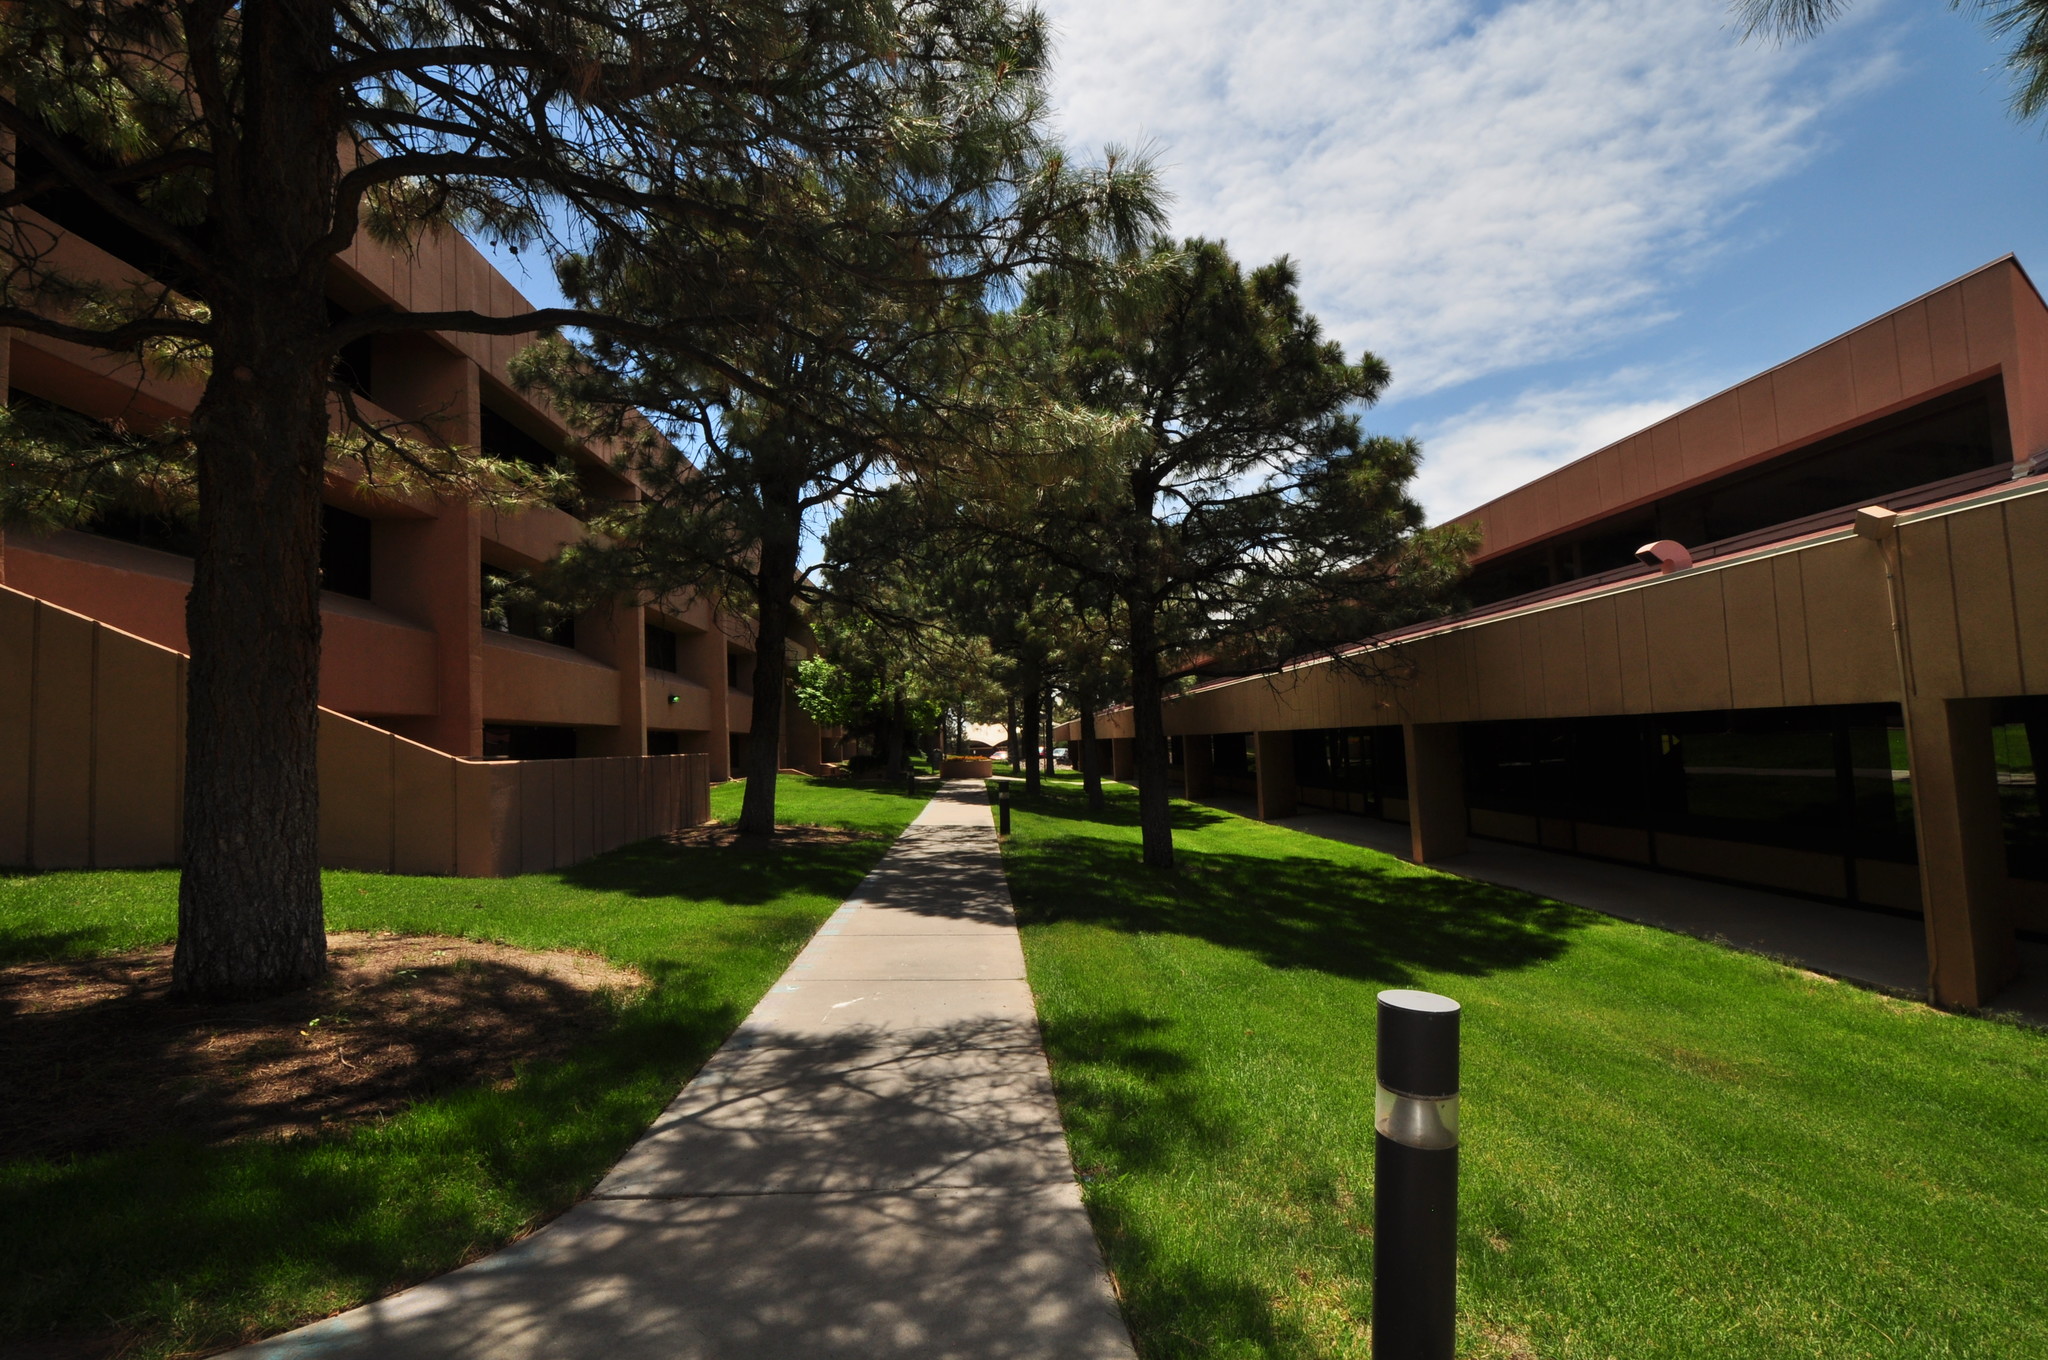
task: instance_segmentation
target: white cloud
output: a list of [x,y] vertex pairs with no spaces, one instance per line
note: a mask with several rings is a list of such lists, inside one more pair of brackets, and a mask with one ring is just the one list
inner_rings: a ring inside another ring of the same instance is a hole
[[[1392,364],[1399,394],[1409,397],[1484,375],[1575,355],[1665,318],[1664,285],[1700,263],[1747,196],[1809,156],[1818,113],[1849,87],[1814,75],[1815,50],[1738,43],[1722,0],[1305,0],[1279,5],[1251,0],[1050,0],[1047,8],[1060,35],[1052,90],[1066,136],[1080,150],[1111,142],[1154,147],[1175,197],[1175,231],[1228,238],[1239,257],[1258,262],[1286,252],[1300,263],[1309,304],[1349,348],[1369,347]],[[1888,57],[1858,49],[1854,85],[1886,79]]]
[[1426,457],[1412,491],[1436,523],[1468,511],[1553,469],[1643,429],[1726,386],[1725,382],[1626,368],[1603,378],[1559,389],[1531,389],[1505,401],[1479,405],[1419,430]]

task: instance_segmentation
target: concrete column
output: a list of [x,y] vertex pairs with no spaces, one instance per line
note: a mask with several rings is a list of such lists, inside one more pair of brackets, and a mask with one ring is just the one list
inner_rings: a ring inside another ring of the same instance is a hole
[[823,771],[821,728],[802,709],[792,691],[786,694],[783,709],[783,765],[815,775]]
[[1412,859],[1419,863],[1432,863],[1463,852],[1468,848],[1468,820],[1463,788],[1463,766],[1460,730],[1457,724],[1405,724],[1403,730],[1407,769]]
[[1135,740],[1131,738],[1111,738],[1108,743],[1110,747],[1110,779],[1121,782],[1132,782],[1135,771]]
[[576,617],[575,650],[616,670],[619,720],[615,727],[588,729],[578,753],[593,756],[640,756],[646,754],[645,641],[641,610],[621,602],[581,613]]
[[[707,728],[703,733],[685,734],[684,749],[708,754],[711,781],[722,782],[732,778],[729,737],[726,638],[706,607],[692,608],[692,620],[708,625],[700,633],[678,636],[678,664],[684,677],[704,687],[707,695]],[[701,608],[704,620],[695,619]]]
[[2018,971],[2017,944],[2005,894],[2004,847],[1991,738],[1991,704],[1983,700],[1924,698],[1914,703],[1909,725],[1910,760],[1928,956],[1930,995],[1937,1004],[1971,1009],[1987,1003]]
[[1191,800],[1205,798],[1213,794],[1213,743],[1209,733],[1183,736],[1184,796]]
[[[452,500],[441,503],[429,520],[379,519],[373,522],[373,603],[434,630],[437,671],[437,712],[429,718],[407,718],[392,724],[395,731],[458,757],[477,758],[482,755],[483,695],[481,627],[481,516],[472,506]],[[479,369],[474,362],[423,336],[394,336],[381,349],[377,387],[379,403],[400,418],[416,421],[449,445],[475,446],[480,422]]]
[[1254,732],[1257,815],[1260,820],[1273,820],[1295,815],[1298,797],[1294,760],[1294,734],[1290,731]]
[[373,521],[373,603],[434,630],[437,710],[432,716],[396,719],[390,726],[401,735],[461,758],[479,758],[482,754],[483,703],[480,534],[479,514],[465,504],[447,503],[433,519],[380,519]]

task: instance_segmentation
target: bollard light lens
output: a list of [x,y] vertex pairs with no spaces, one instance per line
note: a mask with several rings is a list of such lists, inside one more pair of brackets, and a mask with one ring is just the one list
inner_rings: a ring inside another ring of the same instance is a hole
[[1456,1148],[1459,1142],[1459,1098],[1455,1095],[1438,1098],[1420,1098],[1396,1093],[1376,1084],[1375,1125],[1377,1132],[1397,1143],[1417,1149],[1434,1150]]

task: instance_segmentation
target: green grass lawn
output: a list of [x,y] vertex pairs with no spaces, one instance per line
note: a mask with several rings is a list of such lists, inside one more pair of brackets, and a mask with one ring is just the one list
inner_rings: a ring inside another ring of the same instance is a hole
[[[135,1333],[138,1355],[176,1354],[278,1330],[368,1299],[480,1255],[560,1211],[594,1183],[753,1005],[821,921],[849,893],[887,846],[883,840],[751,854],[640,843],[562,871],[503,880],[404,877],[336,872],[325,875],[329,929],[465,935],[529,948],[586,950],[640,970],[654,985],[621,1008],[605,1035],[564,1061],[527,1070],[508,1090],[462,1090],[418,1104],[398,1116],[325,1138],[206,1147],[172,1138],[85,1158],[0,1162],[0,1342],[56,1333]],[[0,873],[0,962],[116,951],[163,943],[173,937],[177,884],[175,871]],[[924,804],[893,787],[782,777],[780,820],[895,834]],[[736,816],[740,784],[713,790],[714,815]]]
[[1719,947],[1417,868],[1372,852],[1178,802],[1180,871],[1168,876],[1140,868],[1133,794],[1113,788],[1109,821],[1086,821],[1076,789],[1020,803],[1006,857],[1060,1098],[1086,1197],[1145,1357],[1364,1357],[1368,1352],[1375,991],[1393,985],[1441,991],[1464,1003],[1460,1354],[1470,1360],[1932,1357],[2048,1356],[2048,1035],[1889,999]]

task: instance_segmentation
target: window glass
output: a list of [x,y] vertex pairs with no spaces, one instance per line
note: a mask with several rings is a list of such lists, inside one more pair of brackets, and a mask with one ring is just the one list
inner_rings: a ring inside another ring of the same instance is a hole
[[1853,721],[1848,728],[1848,741],[1856,854],[1868,858],[1912,862],[1917,859],[1911,779],[1904,728],[1894,716],[1888,721]]
[[2016,878],[2048,881],[2048,819],[2045,815],[2036,753],[2048,745],[2048,704],[2036,702],[2023,706],[2039,710],[2027,720],[2000,724],[1993,729],[1994,758],[2009,873]]
[[1809,731],[1689,733],[1679,736],[1683,766],[1683,812],[1691,818],[1772,824],[1793,835],[1803,831],[1834,839],[1840,818],[1838,780],[1832,731]]
[[677,634],[671,631],[653,624],[645,624],[645,665],[650,668],[671,673],[679,673]]

